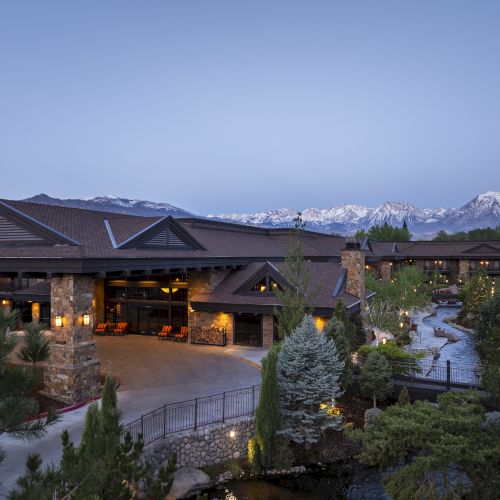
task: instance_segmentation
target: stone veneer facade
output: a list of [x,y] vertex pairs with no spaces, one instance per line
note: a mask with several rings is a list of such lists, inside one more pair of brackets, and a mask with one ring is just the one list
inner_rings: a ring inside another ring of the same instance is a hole
[[470,264],[469,260],[459,260],[459,262],[458,267],[459,265],[458,274],[458,278],[465,282],[466,280],[467,282],[469,278]]
[[[189,466],[198,468],[246,456],[247,452],[248,441],[255,434],[255,424],[254,417],[247,417],[235,421],[210,425],[198,430],[192,430],[169,435],[143,451],[143,459],[156,470],[167,461],[172,453],[177,453],[177,468]],[[234,432],[234,437],[231,437],[231,432]]]
[[341,253],[341,266],[347,270],[346,283],[346,292],[360,298],[361,302],[361,310],[364,311],[365,301],[365,254],[363,250],[359,249],[344,249]]
[[[100,366],[99,362],[96,358],[96,345],[93,340],[94,314],[94,280],[90,277],[71,274],[66,274],[51,278],[51,329],[54,336],[55,342],[51,344],[51,352],[49,362],[44,373],[44,390],[47,395],[68,404],[73,404],[98,394],[100,386],[99,370]],[[90,325],[83,325],[83,314],[90,314]],[[56,316],[62,316],[62,326],[56,326]]]

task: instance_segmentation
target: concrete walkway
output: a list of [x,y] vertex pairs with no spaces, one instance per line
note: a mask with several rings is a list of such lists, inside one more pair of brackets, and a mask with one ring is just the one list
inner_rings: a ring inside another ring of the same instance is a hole
[[[260,371],[256,366],[265,353],[265,350],[252,348],[202,346],[157,340],[157,337],[146,337],[129,335],[124,337],[103,337],[96,339],[98,357],[101,361],[101,371],[106,372],[110,366],[121,383],[118,393],[118,403],[123,413],[123,419],[125,423],[165,404],[247,387],[260,383]],[[63,415],[60,422],[53,426],[43,438],[30,443],[12,439],[4,435],[0,437],[0,444],[8,455],[0,467],[0,477],[3,484],[0,488],[0,498],[4,498],[24,469],[27,454],[36,452],[41,454],[45,464],[58,463],[61,453],[60,436],[64,428],[68,430],[72,439],[78,444],[81,436],[83,422],[87,406]]]

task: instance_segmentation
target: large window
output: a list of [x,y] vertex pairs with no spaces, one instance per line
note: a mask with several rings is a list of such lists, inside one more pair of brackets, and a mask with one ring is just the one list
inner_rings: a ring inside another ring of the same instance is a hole
[[187,326],[188,290],[187,277],[179,275],[160,281],[109,280],[105,287],[105,318],[108,323],[128,322],[128,333],[155,335],[166,325],[171,325],[175,327]]

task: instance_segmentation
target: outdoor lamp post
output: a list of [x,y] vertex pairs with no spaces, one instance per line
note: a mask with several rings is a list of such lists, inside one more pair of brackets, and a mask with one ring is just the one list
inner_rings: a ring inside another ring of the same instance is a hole
[[55,320],[55,326],[58,327],[62,327],[63,323],[63,320],[61,315],[56,315]]

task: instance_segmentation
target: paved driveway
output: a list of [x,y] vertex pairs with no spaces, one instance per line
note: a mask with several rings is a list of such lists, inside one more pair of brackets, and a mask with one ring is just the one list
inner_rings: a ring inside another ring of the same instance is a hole
[[260,383],[260,371],[256,366],[233,355],[221,347],[209,346],[202,346],[159,340],[155,337],[149,337],[128,335],[124,337],[102,337],[97,339],[97,350],[102,372],[107,372],[111,367],[121,383],[118,393],[119,401],[125,421],[139,417],[143,413],[156,408],[164,404],[246,387]]
[[[211,346],[200,346],[159,340],[155,337],[146,337],[129,335],[124,337],[105,337],[97,338],[97,355],[101,362],[101,371],[105,372],[111,367],[121,384],[118,391],[118,403],[123,413],[123,421],[127,422],[164,404],[246,387],[260,383],[260,371],[255,365],[243,360],[229,349]],[[27,454],[35,451],[41,454],[45,463],[58,462],[61,450],[60,437],[61,431],[67,428],[73,441],[79,443],[86,407],[63,415],[62,419],[51,429],[45,437],[32,443],[28,443],[8,438],[4,435],[0,437],[0,445],[4,447],[7,454],[5,461],[0,465],[0,477],[3,484],[0,488],[0,497],[4,496],[13,487],[15,480],[23,470]]]

